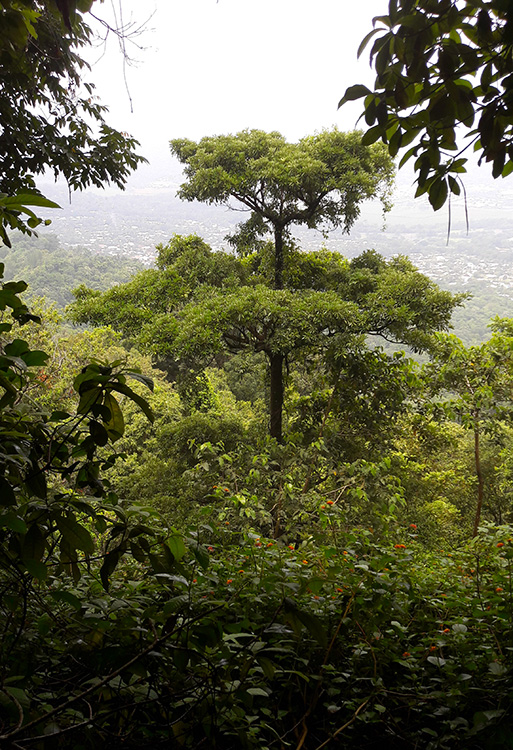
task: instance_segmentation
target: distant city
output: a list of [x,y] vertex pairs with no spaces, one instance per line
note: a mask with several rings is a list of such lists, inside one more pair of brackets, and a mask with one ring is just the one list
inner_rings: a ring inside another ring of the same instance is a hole
[[[448,207],[435,214],[424,197],[414,200],[411,176],[400,173],[392,211],[386,218],[386,230],[378,205],[364,206],[360,217],[349,236],[337,231],[325,237],[318,231],[297,231],[298,243],[308,251],[323,246],[352,258],[370,247],[388,257],[397,254],[407,255],[418,268],[442,286],[453,291],[489,291],[504,299],[504,315],[513,317],[513,180],[497,182],[491,179],[483,169],[476,170],[465,179],[470,227],[467,235],[464,204],[461,196],[451,205],[451,230],[448,244]],[[142,168],[130,181],[125,192],[113,189],[91,190],[73,196],[70,204],[66,186],[47,183],[41,186],[46,195],[59,202],[64,210],[48,213],[53,222],[48,231],[58,235],[63,246],[83,246],[96,253],[128,256],[150,265],[156,256],[155,245],[165,242],[174,234],[199,234],[215,249],[226,247],[225,238],[245,216],[243,212],[231,210],[225,207],[183,202],[175,196],[181,181],[180,168],[169,159],[169,165]]]

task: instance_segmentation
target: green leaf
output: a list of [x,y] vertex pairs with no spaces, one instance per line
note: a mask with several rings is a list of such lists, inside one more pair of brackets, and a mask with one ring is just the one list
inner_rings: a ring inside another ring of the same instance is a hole
[[61,208],[60,205],[39,194],[25,193],[21,193],[10,197],[8,197],[2,200],[5,205],[11,208],[20,208],[26,206],[35,206],[47,208]]
[[304,626],[313,638],[318,641],[320,645],[324,647],[327,642],[327,635],[319,618],[309,613],[298,608],[296,604],[291,600],[287,598],[284,603],[285,612],[291,615]]
[[372,93],[366,86],[359,84],[348,87],[344,95],[340,101],[338,106],[339,108],[348,101],[352,101],[363,97],[368,95]]
[[383,133],[383,129],[380,125],[376,125],[368,130],[364,133],[361,140],[362,144],[366,146],[371,145],[377,141],[382,137]]
[[208,553],[206,549],[196,541],[192,539],[188,539],[189,546],[190,546],[197,561],[203,570],[207,570],[209,566],[210,562],[210,558]]
[[96,445],[102,447],[106,445],[109,441],[109,435],[104,425],[94,419],[89,422],[89,430],[92,437]]
[[28,489],[38,498],[45,500],[47,496],[47,485],[45,472],[36,465],[31,473],[26,477],[25,482]]
[[442,667],[446,664],[446,660],[441,657],[433,656],[428,656],[427,659],[428,662],[438,667]]
[[66,516],[59,515],[56,519],[56,523],[58,528],[66,542],[72,550],[81,550],[87,553],[93,553],[95,548],[94,542],[89,532],[85,527],[78,523],[74,516],[70,514]]
[[126,372],[127,377],[134,379],[142,383],[147,387],[153,392],[154,390],[154,382],[152,378],[143,374],[132,371]]
[[[379,33],[383,30],[379,28],[375,28],[366,35],[360,44],[357,51],[357,58],[359,58],[365,49],[371,39],[378,33]],[[361,87],[364,88],[366,87]]]
[[186,547],[182,537],[178,535],[173,535],[166,541],[176,561],[179,562],[183,557],[186,553]]
[[22,357],[25,362],[27,366],[31,367],[36,366],[40,367],[45,365],[48,361],[49,355],[43,351],[37,350],[31,350],[22,355]]
[[125,395],[138,405],[151,423],[154,423],[154,414],[148,402],[129,387],[120,383],[115,383],[110,386],[111,389],[116,391]]
[[120,549],[116,549],[106,554],[100,571],[100,577],[105,591],[109,591],[110,582],[110,578],[117,566],[121,557]]
[[105,422],[105,427],[107,431],[108,435],[113,442],[123,436],[125,429],[125,424],[123,414],[118,402],[111,393],[105,393],[104,404],[109,410],[111,415],[109,420]]
[[82,606],[81,600],[76,596],[69,591],[61,590],[53,591],[52,590],[51,595],[54,600],[58,602],[63,602],[72,606],[75,610],[79,611]]
[[96,403],[101,404],[103,395],[101,386],[94,386],[81,393],[79,404],[77,408],[77,413],[82,414],[88,414]]
[[504,665],[498,662],[493,662],[489,664],[489,671],[493,674],[497,676],[501,676],[505,674],[507,671],[507,667]]
[[21,544],[21,554],[24,559],[29,560],[39,561],[42,559],[45,549],[45,538],[37,523],[32,523],[24,537]]
[[16,514],[12,512],[9,512],[4,515],[0,517],[0,527],[6,527],[17,533],[24,534],[28,532],[28,528],[25,522],[21,517]]
[[35,560],[23,560],[23,564],[24,564],[28,572],[35,578],[39,580],[46,580],[48,574],[48,570],[47,566],[43,562]]
[[446,180],[443,178],[436,178],[429,187],[428,194],[429,201],[435,211],[440,209],[446,201],[448,194],[448,188]]

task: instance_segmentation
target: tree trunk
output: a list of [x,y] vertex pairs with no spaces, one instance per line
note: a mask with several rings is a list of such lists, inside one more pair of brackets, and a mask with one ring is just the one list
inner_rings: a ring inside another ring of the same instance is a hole
[[283,368],[284,358],[283,354],[269,353],[270,371],[270,436],[276,438],[280,444],[282,441],[282,418],[284,389],[283,382]]
[[275,260],[274,258],[274,289],[283,289],[284,252],[283,233],[283,228],[275,225],[274,230]]
[[475,418],[474,425],[474,443],[475,465],[476,474],[478,482],[478,497],[475,518],[474,522],[473,537],[477,535],[479,526],[484,494],[484,483],[480,460],[480,443],[479,420]]
[[[280,444],[282,441],[282,417],[284,394],[284,386],[283,373],[284,355],[279,353],[272,353],[268,353],[270,365],[270,436],[276,438]],[[274,225],[274,241],[275,247],[274,270],[274,288],[278,290],[283,288],[284,251],[283,234],[283,227]]]

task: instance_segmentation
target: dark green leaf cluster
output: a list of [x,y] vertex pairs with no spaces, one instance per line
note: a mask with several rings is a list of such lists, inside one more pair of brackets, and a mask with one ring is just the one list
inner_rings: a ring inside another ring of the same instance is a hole
[[0,7],[0,159],[0,190],[11,195],[34,188],[33,176],[50,168],[56,175],[63,174],[72,189],[82,189],[89,185],[101,186],[110,181],[122,188],[128,175],[143,159],[135,153],[136,140],[109,127],[103,118],[107,108],[95,101],[93,85],[83,82],[82,75],[88,66],[79,55],[80,48],[88,44],[92,33],[80,11],[88,10],[93,3],[55,3],[43,0],[25,0],[21,3],[4,0]]
[[[369,144],[381,139],[386,144],[392,157],[405,149],[400,165],[413,158],[418,183],[417,196],[426,193],[435,211],[443,206],[450,194],[460,195],[461,189],[460,175],[465,171],[466,158],[461,155],[470,145],[481,155],[481,159],[491,163],[493,176],[507,176],[513,169],[513,64],[511,54],[513,35],[513,19],[510,4],[501,0],[464,0],[390,0],[388,14],[374,19],[376,28],[367,35],[360,46],[359,54],[372,42],[370,57],[376,72],[374,90],[358,85],[349,87],[340,103],[363,98],[365,120],[370,127],[362,141]],[[468,131],[469,144],[459,151],[458,135],[462,127]]]
[[90,185],[101,187],[110,181],[122,189],[129,173],[145,160],[136,153],[137,140],[110,127],[104,119],[107,108],[96,101],[92,84],[83,81],[82,76],[88,66],[79,54],[80,49],[90,43],[92,33],[82,14],[90,10],[92,0],[24,0],[17,2],[2,0],[0,7],[0,212],[1,239],[9,245],[5,227],[15,228],[30,234],[40,221],[28,206],[56,207],[38,193],[34,178],[47,170],[65,177],[71,190],[83,189]]

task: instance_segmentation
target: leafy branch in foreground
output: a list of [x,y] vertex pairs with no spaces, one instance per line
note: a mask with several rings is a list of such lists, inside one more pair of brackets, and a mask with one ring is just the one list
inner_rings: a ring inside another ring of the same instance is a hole
[[[472,148],[480,155],[480,159],[491,163],[493,177],[505,177],[513,171],[513,117],[511,105],[513,86],[513,60],[511,53],[513,22],[510,4],[501,0],[440,0],[390,0],[388,14],[374,18],[375,27],[360,44],[359,55],[372,42],[369,60],[377,73],[373,89],[360,85],[349,86],[339,104],[363,98],[365,121],[370,128],[362,138],[367,145],[382,139],[393,157],[404,150],[400,165],[413,158],[417,177],[417,196],[427,193],[431,205],[436,211],[443,206],[451,194],[459,195],[462,189],[461,176],[466,170],[465,150]],[[463,146],[458,138],[462,130],[467,130],[468,142]]]

